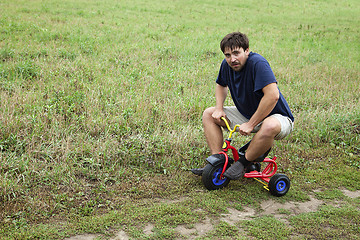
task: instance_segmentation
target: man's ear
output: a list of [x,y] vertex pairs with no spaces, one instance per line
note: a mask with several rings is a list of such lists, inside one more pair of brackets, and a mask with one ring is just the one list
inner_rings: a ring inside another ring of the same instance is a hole
[[248,47],[245,51],[245,54],[248,55],[249,55],[250,51]]

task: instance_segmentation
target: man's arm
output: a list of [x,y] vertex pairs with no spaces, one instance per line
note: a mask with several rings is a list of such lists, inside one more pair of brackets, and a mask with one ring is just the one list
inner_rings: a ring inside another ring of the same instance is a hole
[[277,87],[276,83],[271,83],[263,88],[262,90],[264,94],[262,98],[256,111],[250,119],[249,122],[245,123],[240,126],[240,133],[243,135],[249,135],[256,125],[263,121],[265,117],[269,115],[276,105],[280,95],[279,91]]
[[216,103],[214,114],[213,112],[212,117],[218,120],[220,120],[221,117],[225,117],[226,115],[223,109],[224,105],[224,102],[227,96],[228,92],[228,87],[224,87],[218,84],[217,84],[215,89],[215,93]]

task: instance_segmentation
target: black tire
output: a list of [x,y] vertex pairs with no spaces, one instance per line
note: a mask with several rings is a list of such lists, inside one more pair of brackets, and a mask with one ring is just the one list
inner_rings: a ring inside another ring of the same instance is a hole
[[227,186],[230,180],[231,179],[229,179],[225,177],[222,179],[219,178],[221,174],[223,168],[223,164],[220,164],[216,166],[210,165],[212,164],[207,164],[204,169],[202,176],[202,181],[205,187],[209,190],[215,190],[223,188]]
[[286,175],[282,174],[275,174],[270,180],[268,185],[270,193],[275,196],[279,197],[283,196],[287,193],[290,188],[290,180]]

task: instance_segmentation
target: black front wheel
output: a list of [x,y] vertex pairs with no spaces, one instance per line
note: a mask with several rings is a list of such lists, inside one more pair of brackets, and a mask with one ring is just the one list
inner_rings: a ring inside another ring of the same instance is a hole
[[224,164],[220,164],[216,166],[210,165],[212,164],[207,164],[204,169],[202,176],[202,181],[205,186],[208,190],[215,190],[223,188],[227,186],[230,180],[231,179],[225,178],[227,177],[220,178],[223,168]]
[[290,187],[290,180],[286,175],[282,174],[274,174],[276,175],[272,176],[270,180],[268,185],[270,193],[275,196],[280,197],[285,195],[288,191]]

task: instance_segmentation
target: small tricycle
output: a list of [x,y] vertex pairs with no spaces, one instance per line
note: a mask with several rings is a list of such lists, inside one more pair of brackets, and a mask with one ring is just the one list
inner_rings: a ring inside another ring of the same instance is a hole
[[[229,131],[229,136],[224,142],[221,153],[212,155],[206,159],[208,163],[205,167],[202,174],[202,182],[208,190],[214,190],[223,188],[227,186],[230,180],[230,179],[224,176],[223,175],[226,169],[231,166],[231,164],[239,160],[239,156],[244,154],[250,143],[250,141],[238,150],[231,145],[231,138],[236,129],[240,125],[236,125],[233,130],[230,127],[226,119],[222,118],[226,125]],[[279,197],[284,196],[288,191],[290,187],[290,179],[284,174],[276,174],[277,169],[276,156],[271,159],[266,157],[270,150],[270,148],[266,153],[259,157],[254,163],[247,167],[244,176],[246,178],[252,178],[263,184],[265,189],[269,191],[273,195]],[[267,165],[261,172],[261,166],[260,162],[267,163]],[[229,148],[231,150],[233,158],[229,157],[228,152]]]

